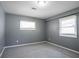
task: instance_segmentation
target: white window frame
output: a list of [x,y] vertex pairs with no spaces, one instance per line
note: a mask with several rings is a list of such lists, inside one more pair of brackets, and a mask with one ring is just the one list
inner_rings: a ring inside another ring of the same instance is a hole
[[[36,30],[36,22],[32,21],[27,21],[21,20],[20,23],[20,30]],[[28,25],[24,24],[26,25],[23,24],[22,26],[22,22],[26,23],[30,23]],[[30,26],[33,25],[33,27]],[[31,25],[31,23],[32,23],[32,24]],[[24,25],[24,26],[23,27],[23,25]]]
[[[78,38],[77,37],[77,16],[76,15],[73,15],[69,16],[62,18],[59,19],[59,36],[70,37]],[[73,25],[75,33],[73,34],[69,34],[63,33],[65,34],[61,33],[61,28],[65,28],[60,26],[63,24],[61,24],[62,20],[66,20],[67,18],[71,18],[69,17],[74,17],[75,21],[74,23],[75,23],[74,27]]]

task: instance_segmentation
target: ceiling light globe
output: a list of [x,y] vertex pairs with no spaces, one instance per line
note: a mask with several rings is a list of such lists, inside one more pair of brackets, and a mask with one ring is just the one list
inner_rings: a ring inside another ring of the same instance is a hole
[[36,4],[37,2],[37,6],[42,7],[46,6],[47,5],[47,1],[37,1]]

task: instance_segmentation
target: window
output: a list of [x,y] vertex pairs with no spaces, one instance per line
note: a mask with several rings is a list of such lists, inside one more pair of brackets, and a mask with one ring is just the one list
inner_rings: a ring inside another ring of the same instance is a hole
[[59,26],[60,24],[59,29],[59,34],[60,36],[73,37],[77,37],[77,32],[76,19],[76,15],[71,15],[73,16],[70,16],[59,19]]
[[35,30],[36,29],[36,25],[35,22],[29,21],[20,21],[20,30]]

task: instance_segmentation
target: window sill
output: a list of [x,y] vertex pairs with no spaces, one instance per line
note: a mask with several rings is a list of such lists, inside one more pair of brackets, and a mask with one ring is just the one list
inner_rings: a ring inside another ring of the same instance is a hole
[[61,35],[59,36],[68,37],[73,38],[77,38],[77,35]]

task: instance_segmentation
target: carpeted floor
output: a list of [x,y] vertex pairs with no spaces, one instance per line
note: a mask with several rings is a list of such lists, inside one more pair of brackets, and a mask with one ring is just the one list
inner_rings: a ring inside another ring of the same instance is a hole
[[66,50],[58,47],[54,45],[52,45],[48,43],[40,43],[36,44],[29,45],[18,47],[6,48],[2,56],[2,58],[75,58],[79,57],[79,55],[77,54]]

